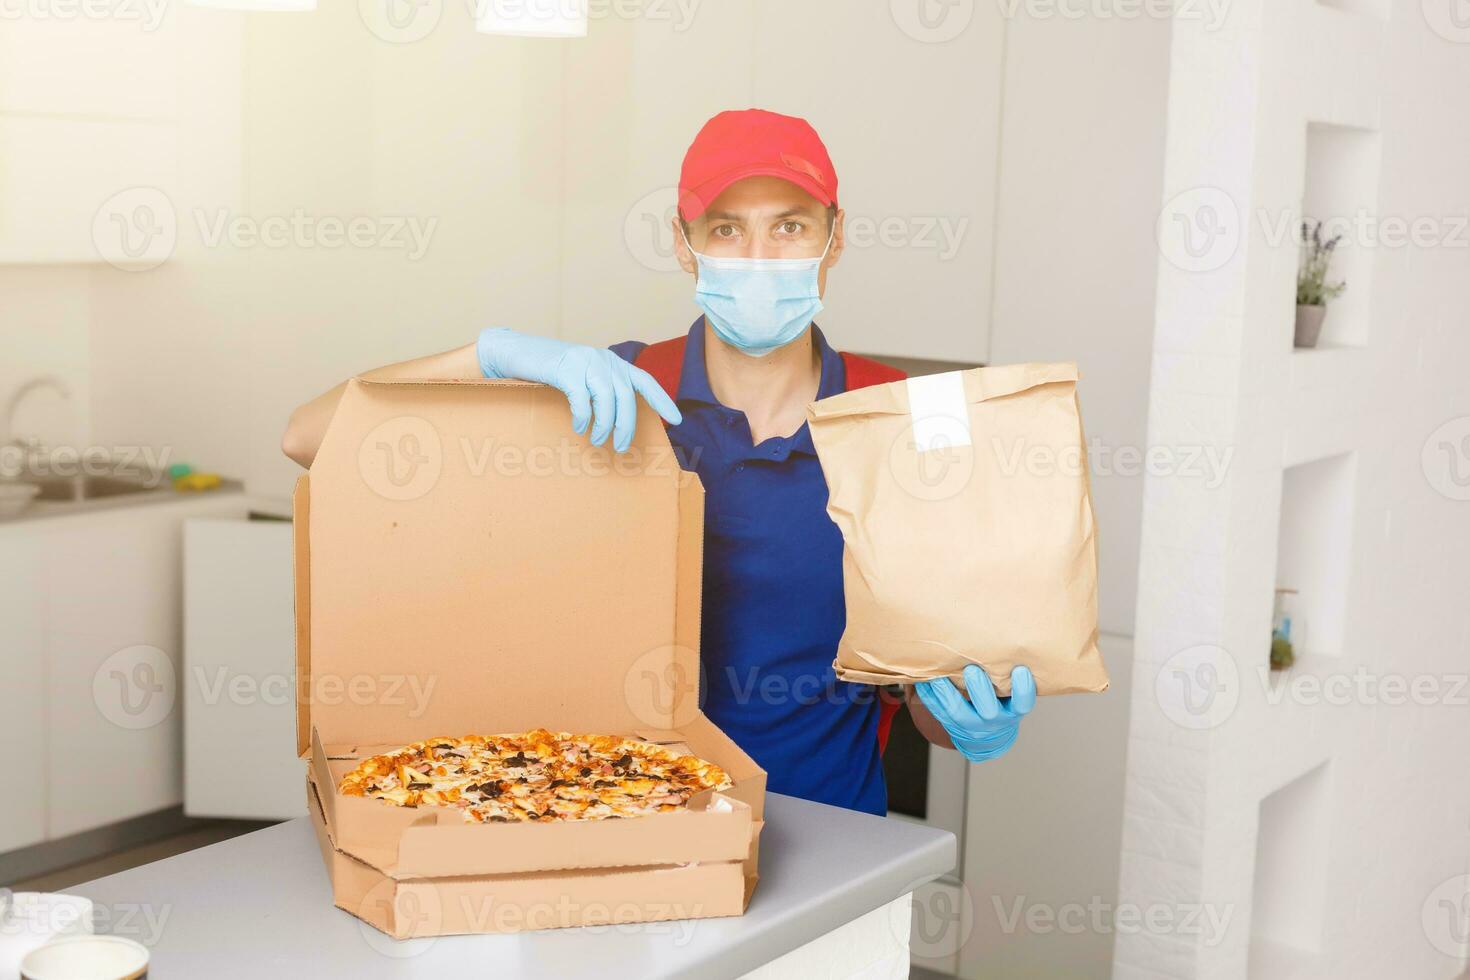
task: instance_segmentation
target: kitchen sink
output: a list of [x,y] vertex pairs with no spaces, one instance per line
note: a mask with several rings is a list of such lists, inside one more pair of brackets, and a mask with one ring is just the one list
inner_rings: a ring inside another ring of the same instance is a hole
[[157,487],[139,479],[112,475],[80,475],[71,477],[52,477],[29,480],[41,489],[36,499],[40,501],[56,501],[77,502],[123,495],[149,492]]

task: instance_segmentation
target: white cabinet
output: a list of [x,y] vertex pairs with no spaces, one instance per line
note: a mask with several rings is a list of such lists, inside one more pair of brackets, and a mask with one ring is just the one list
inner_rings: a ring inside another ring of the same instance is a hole
[[182,521],[194,515],[244,515],[246,499],[239,493],[222,493],[0,524],[0,628],[4,633],[0,715],[6,722],[9,758],[26,760],[30,781],[6,784],[4,820],[0,820],[0,850],[65,836],[177,805],[181,802],[182,754],[178,677],[182,614],[181,587]]
[[0,540],[0,719],[5,720],[6,756],[12,763],[12,779],[20,774],[19,784],[11,780],[0,804],[0,852],[27,846],[45,838],[46,770],[44,764],[44,701],[43,610],[40,550],[35,534],[15,533]]
[[303,766],[296,754],[294,663],[293,546],[292,524],[276,521],[249,521],[199,518],[185,522],[185,590],[184,695],[185,763],[184,803],[187,816],[282,819],[304,815]]
[[99,262],[104,255],[115,260],[146,251],[157,235],[176,235],[180,219],[162,188],[175,187],[178,152],[176,130],[172,125],[65,117],[39,117],[0,114],[0,214],[0,263]]

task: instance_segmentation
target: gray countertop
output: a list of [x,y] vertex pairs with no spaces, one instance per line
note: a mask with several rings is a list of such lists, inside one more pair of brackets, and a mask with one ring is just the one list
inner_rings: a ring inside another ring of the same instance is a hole
[[98,931],[130,936],[152,947],[151,975],[160,978],[308,977],[317,980],[375,977],[737,977],[953,869],[957,842],[948,832],[770,794],[760,849],[760,880],[745,916],[505,935],[456,936],[396,943],[332,905],[329,884],[310,822],[301,818],[70,889],[97,902]]
[[157,485],[141,491],[76,501],[37,500],[19,514],[0,518],[0,528],[24,526],[35,520],[67,517],[146,506],[195,501],[208,497],[242,493],[244,489],[242,481],[224,478],[214,490],[182,492],[175,490],[169,481],[164,480]]

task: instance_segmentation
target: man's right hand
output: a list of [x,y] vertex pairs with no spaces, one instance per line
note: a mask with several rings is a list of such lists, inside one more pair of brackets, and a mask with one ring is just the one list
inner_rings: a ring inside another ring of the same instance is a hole
[[625,452],[631,444],[636,426],[636,395],[640,395],[670,424],[679,424],[683,419],[677,406],[653,377],[609,350],[524,334],[507,328],[489,328],[480,333],[475,350],[483,374],[490,378],[511,378],[547,384],[564,392],[570,405],[574,430],[581,436],[591,424],[591,443],[600,446],[612,434],[614,451]]

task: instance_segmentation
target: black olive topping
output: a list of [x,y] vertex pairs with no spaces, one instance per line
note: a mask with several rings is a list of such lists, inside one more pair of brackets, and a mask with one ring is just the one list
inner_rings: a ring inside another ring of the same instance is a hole
[[591,776],[592,770],[588,767],[582,767],[580,770],[580,776],[584,778]]

